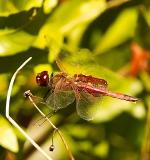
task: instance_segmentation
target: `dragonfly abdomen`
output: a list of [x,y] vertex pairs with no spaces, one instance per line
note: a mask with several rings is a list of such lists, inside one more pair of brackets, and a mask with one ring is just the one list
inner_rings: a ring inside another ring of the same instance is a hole
[[136,98],[125,94],[112,92],[107,90],[104,88],[95,88],[91,86],[85,85],[81,84],[83,85],[79,85],[78,83],[78,87],[81,88],[83,88],[85,90],[90,94],[91,94],[96,97],[98,97],[102,95],[105,96],[109,96],[114,98],[118,98],[119,99],[128,101],[132,102],[136,102],[138,99]]
[[102,95],[103,95],[104,89],[105,88],[99,88],[99,89],[94,86],[95,87],[85,84],[81,83],[83,84],[79,84],[77,85],[78,87],[79,92],[83,91],[86,92],[87,92],[92,95],[96,97],[98,97]]
[[135,102],[139,100],[136,98],[125,94],[112,92],[111,91],[107,91],[105,94],[105,96],[109,96],[114,98],[118,98],[119,99],[128,101],[133,102]]

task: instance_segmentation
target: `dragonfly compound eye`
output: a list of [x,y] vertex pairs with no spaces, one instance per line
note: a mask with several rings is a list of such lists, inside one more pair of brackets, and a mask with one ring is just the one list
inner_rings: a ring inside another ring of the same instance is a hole
[[42,71],[42,72],[37,74],[36,79],[37,84],[40,86],[47,86],[49,82],[49,76],[47,71]]

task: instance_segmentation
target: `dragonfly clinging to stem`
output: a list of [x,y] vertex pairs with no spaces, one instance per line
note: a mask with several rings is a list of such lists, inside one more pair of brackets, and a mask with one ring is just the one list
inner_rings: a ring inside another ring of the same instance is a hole
[[[106,80],[99,78],[94,77],[90,75],[79,74],[75,74],[72,76],[68,75],[62,68],[61,63],[57,60],[57,64],[59,68],[60,68],[62,72],[59,72],[54,75],[49,76],[48,72],[46,71],[41,71],[43,72],[37,74],[36,79],[37,84],[40,86],[44,87],[48,87],[48,92],[46,96],[44,97],[43,101],[55,111],[66,107],[72,103],[76,100],[76,107],[78,115],[82,118],[86,120],[92,120],[94,115],[96,111],[95,105],[95,102],[99,102],[99,99],[104,96],[107,96],[123,100],[132,102],[136,102],[138,99],[134,97],[125,94],[113,92],[108,90],[107,87],[108,85]],[[93,106],[95,107],[90,107]]]

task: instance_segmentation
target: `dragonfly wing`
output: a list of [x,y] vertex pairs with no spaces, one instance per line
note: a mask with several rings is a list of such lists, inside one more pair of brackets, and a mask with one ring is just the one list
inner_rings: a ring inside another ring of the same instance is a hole
[[41,103],[41,104],[45,104],[45,101],[44,103],[43,98],[36,96],[32,95],[31,97],[34,103],[37,105]]
[[80,92],[79,98],[77,99],[76,103],[76,107],[78,115],[83,119],[87,120],[88,121],[92,120],[94,117],[99,106],[101,98],[101,96],[99,97],[95,97],[92,95],[88,93],[84,92]]
[[51,108],[56,111],[63,108],[67,107],[69,105],[74,102],[75,98],[74,92],[72,91],[68,91],[60,90],[56,92],[54,92],[47,97],[46,100],[45,99],[47,105],[51,107],[49,108]]

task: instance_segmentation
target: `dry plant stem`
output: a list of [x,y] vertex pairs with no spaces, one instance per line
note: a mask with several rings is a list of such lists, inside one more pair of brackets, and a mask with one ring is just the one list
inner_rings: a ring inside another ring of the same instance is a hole
[[57,131],[66,149],[68,153],[70,160],[75,160],[69,147],[67,143],[64,138],[63,134],[62,133],[50,120],[39,108],[35,103],[32,98],[33,95],[32,94],[30,91],[31,90],[29,90],[25,92],[25,96],[28,97],[31,102],[41,115],[48,121],[55,131]]
[[15,120],[12,119],[14,118],[11,118],[9,114],[10,104],[10,99],[13,86],[15,79],[19,71],[33,58],[31,57],[27,59],[16,71],[13,75],[10,82],[7,95],[6,104],[6,116],[9,121],[25,136],[38,151],[42,153],[41,154],[47,158],[48,160],[52,160],[51,156],[50,158],[49,156],[34,140],[19,126]]

